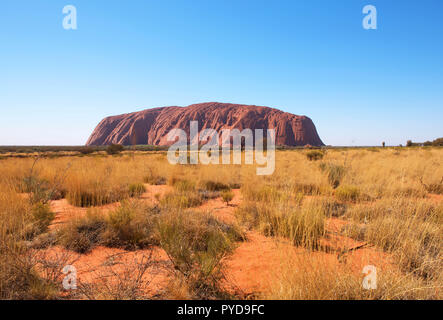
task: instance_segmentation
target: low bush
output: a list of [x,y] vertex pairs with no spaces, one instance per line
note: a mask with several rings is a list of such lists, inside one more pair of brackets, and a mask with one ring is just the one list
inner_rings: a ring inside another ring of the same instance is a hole
[[221,196],[221,192],[217,191],[199,190],[197,191],[203,202],[204,201],[211,200],[211,199],[215,199]]
[[205,182],[201,183],[201,188],[205,190],[212,191],[221,191],[230,190],[230,186],[221,182],[211,181],[203,181]]
[[124,146],[117,144],[111,144],[106,148],[106,152],[110,155],[113,155],[121,153],[124,150]]
[[26,221],[24,221],[23,229],[23,233],[22,235],[25,240],[33,240],[37,236],[47,231],[49,226],[55,217],[55,213],[51,211],[49,205],[45,203],[35,203],[31,204],[24,209],[28,211]]
[[348,206],[347,204],[340,202],[330,198],[326,198],[321,200],[321,204],[324,211],[326,217],[342,217],[347,212]]
[[59,242],[67,249],[72,250],[78,253],[89,253],[93,248],[102,243],[103,239],[103,234],[106,228],[106,221],[103,215],[94,210],[89,210],[86,216],[75,219],[69,222],[66,227],[61,230],[58,236],[59,238]]
[[14,249],[10,247],[4,250],[0,246],[0,252],[2,259],[0,259],[0,299],[17,300],[50,300],[59,299],[62,290],[61,285],[61,270],[65,261],[51,260],[34,253],[30,250],[26,250]]
[[234,196],[233,192],[230,190],[225,190],[227,191],[223,191],[221,195],[222,196],[222,200],[228,205],[229,205],[229,202],[232,201],[232,200]]
[[228,296],[219,283],[223,280],[222,268],[222,259],[231,252],[234,247],[235,242],[240,236],[237,230],[214,219],[213,217],[199,213],[187,212],[171,212],[162,216],[158,224],[160,239],[160,243],[162,247],[167,253],[177,271],[184,277],[193,296],[200,299],[219,298],[225,298]]
[[65,197],[66,192],[61,186],[52,184],[46,179],[42,179],[33,174],[26,176],[19,182],[18,188],[19,192],[29,193],[29,199],[31,203],[46,203],[50,200],[57,200]]
[[55,217],[55,213],[51,211],[50,206],[47,204],[42,203],[38,203],[33,205],[32,210],[32,214],[36,229],[37,229],[38,234],[46,232],[49,226]]
[[88,155],[94,153],[96,150],[94,148],[87,146],[85,147],[83,147],[79,149],[79,152],[83,155]]
[[345,185],[338,187],[335,191],[335,196],[338,200],[343,201],[354,201],[354,202],[359,200],[361,196],[361,193],[359,188],[355,186]]
[[164,208],[173,208],[180,209],[195,207],[201,205],[205,199],[210,199],[209,191],[205,191],[201,192],[196,189],[196,184],[192,181],[181,179],[174,178],[169,181],[174,187],[174,191],[167,193],[160,201],[160,205]]
[[157,244],[158,242],[155,229],[155,223],[158,211],[155,208],[146,206],[139,202],[135,201],[125,201],[119,208],[109,213],[107,221],[107,228],[103,235],[103,241],[104,245],[112,247],[119,247],[127,249],[132,249],[143,248],[153,244]]
[[135,184],[130,184],[128,188],[129,190],[129,196],[132,197],[138,197],[144,193],[145,191],[146,193],[146,188],[144,184],[140,183],[133,183]]
[[158,238],[155,227],[155,222],[159,211],[154,207],[147,206],[141,202],[134,200],[122,202],[120,207],[104,215],[93,209],[89,210],[86,216],[73,220],[64,228],[58,233],[59,242],[66,248],[81,253],[85,253],[90,252],[95,246],[102,245],[112,247],[117,247],[132,250],[146,247],[150,245],[158,243]]
[[177,192],[192,192],[196,191],[196,185],[193,181],[185,180],[176,180],[178,181],[174,182],[173,186]]
[[443,146],[443,138],[437,138],[439,139],[435,139],[432,143],[433,146]]
[[306,153],[306,157],[309,159],[307,160],[314,161],[323,159],[324,155],[324,153],[320,151],[316,150],[312,150]]

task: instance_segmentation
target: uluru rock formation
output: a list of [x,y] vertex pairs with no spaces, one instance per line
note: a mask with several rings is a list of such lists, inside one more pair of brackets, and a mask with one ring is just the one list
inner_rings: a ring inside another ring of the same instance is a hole
[[318,146],[324,145],[317,133],[315,126],[311,119],[305,116],[299,116],[276,109],[262,106],[209,102],[182,107],[174,106],[149,109],[137,112],[107,117],[100,122],[87,141],[86,145],[93,146],[114,144],[131,145],[151,145],[166,146],[174,143],[167,141],[167,135],[173,128],[180,128],[189,133],[190,121],[197,120],[199,125],[199,130],[210,128],[219,132],[223,129],[275,129],[277,145],[296,146],[303,146],[307,145]]

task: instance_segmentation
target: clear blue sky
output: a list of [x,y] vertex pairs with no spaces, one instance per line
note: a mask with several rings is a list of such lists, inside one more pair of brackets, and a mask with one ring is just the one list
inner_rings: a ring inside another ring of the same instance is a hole
[[[0,2],[0,145],[83,145],[97,123],[105,116],[135,111],[153,107],[213,101],[272,106],[292,113],[306,115],[312,118],[323,141],[332,145],[380,145],[383,140],[389,145],[405,144],[406,140],[423,141],[443,136],[443,1],[348,0],[270,1],[222,0],[152,1],[46,0],[36,1],[6,0]],[[363,5],[376,5],[378,13],[378,30],[362,29]],[[76,5],[78,30],[64,30],[62,7],[69,4]]]

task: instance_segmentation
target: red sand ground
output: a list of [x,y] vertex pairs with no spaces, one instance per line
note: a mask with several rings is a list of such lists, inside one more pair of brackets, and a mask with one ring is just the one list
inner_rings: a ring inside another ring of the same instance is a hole
[[[326,224],[327,233],[320,243],[328,249],[328,252],[309,252],[305,249],[293,246],[288,240],[266,237],[254,231],[247,231],[246,236],[246,241],[240,242],[234,252],[226,258],[224,271],[227,281],[226,285],[228,289],[241,297],[246,298],[256,295],[266,290],[281,267],[283,260],[291,254],[309,254],[329,263],[339,264],[344,262],[356,275],[361,274],[363,266],[370,264],[383,267],[391,265],[389,256],[385,253],[364,243],[339,235],[339,231],[347,222],[337,218],[330,218]],[[128,251],[102,247],[98,247],[88,254],[82,255],[70,253],[75,260],[74,264],[77,269],[79,282],[88,283],[96,283],[107,277],[116,277],[116,274],[123,274],[129,271],[135,260],[152,253],[153,264],[149,269],[143,280],[149,283],[147,292],[152,296],[159,296],[167,285],[172,276],[172,267],[164,250],[158,247],[147,250]],[[227,205],[219,198],[211,199],[195,210],[211,212],[219,219],[227,223],[236,223],[235,210],[242,200],[240,190],[234,190],[234,199]],[[85,213],[87,209],[70,206],[65,199],[51,202],[51,207],[56,213],[56,217],[51,229],[56,228],[71,218]],[[159,197],[170,191],[172,187],[161,185],[157,186],[147,185],[147,192],[142,195],[141,199],[155,203]],[[50,253],[54,254],[68,251],[59,247],[49,249]],[[111,210],[120,204],[112,204],[100,207],[105,212]],[[442,201],[442,196],[430,196],[431,201]],[[111,269],[114,275],[109,276]]]

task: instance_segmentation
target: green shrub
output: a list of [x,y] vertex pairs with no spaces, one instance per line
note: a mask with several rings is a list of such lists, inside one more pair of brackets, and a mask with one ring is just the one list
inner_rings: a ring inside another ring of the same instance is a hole
[[38,203],[32,206],[32,215],[35,222],[35,224],[39,233],[43,233],[46,232],[49,226],[55,217],[55,213],[51,211],[51,210],[48,204]]
[[66,190],[56,183],[50,183],[48,180],[39,178],[39,177],[33,174],[30,174],[19,181],[18,186],[18,192],[29,193],[29,199],[31,203],[46,203],[50,200],[56,200],[64,198],[66,194]]
[[435,139],[432,143],[433,146],[443,146],[443,138],[437,138],[439,139]]
[[177,180],[173,185],[177,192],[192,192],[196,191],[196,186],[194,182],[187,180]]
[[336,189],[335,194],[335,195],[338,200],[345,201],[356,201],[360,199],[361,193],[358,187],[354,186],[350,186],[346,185],[347,186],[341,186]]
[[155,226],[156,212],[154,208],[147,207],[136,201],[125,201],[119,208],[109,213],[107,221],[107,227],[103,237],[104,245],[112,247],[121,247],[127,249],[133,249],[142,248],[152,244],[159,243],[155,235]]
[[196,189],[196,184],[193,182],[188,180],[173,178],[168,182],[173,185],[175,190],[165,195],[160,201],[160,205],[164,208],[188,208],[198,206],[202,204],[204,199],[207,199],[210,195],[206,194],[206,192],[201,192]]
[[95,149],[91,147],[87,146],[85,147],[83,147],[79,149],[79,151],[82,155],[86,155],[91,154],[96,151],[95,150]]
[[229,187],[232,189],[240,189],[242,185],[241,183],[235,182],[231,182],[230,184],[229,182]]
[[30,175],[23,178],[21,183],[19,186],[19,190],[22,192],[31,194],[29,199],[31,203],[38,203],[40,202],[45,203],[50,200],[50,184],[47,180],[39,178],[33,175]]
[[228,205],[229,205],[229,202],[233,199],[234,195],[232,191],[230,190],[226,190],[224,191],[223,191],[221,195],[224,202]]
[[234,246],[235,241],[239,234],[236,229],[228,225],[222,224],[210,216],[199,213],[185,212],[172,212],[162,216],[159,222],[159,227],[160,243],[162,247],[167,253],[177,271],[184,276],[189,287],[196,298],[204,299],[226,297],[226,294],[220,285],[223,275],[221,271],[223,258],[231,252]]
[[323,158],[324,157],[324,153],[320,151],[316,150],[312,150],[308,152],[307,151],[306,155],[308,159],[308,160],[313,161],[319,160]]
[[106,148],[106,152],[110,155],[113,155],[121,153],[124,150],[124,146],[117,144],[111,144]]
[[29,175],[24,177],[19,185],[19,190],[20,192],[29,193],[34,192],[36,188],[44,189],[46,189],[45,190],[49,188],[49,182],[45,180],[37,178],[37,177],[33,175]]
[[198,195],[201,197],[202,201],[206,201],[211,199],[215,199],[221,196],[221,193],[218,191],[199,190],[198,190]]
[[141,195],[145,192],[146,192],[146,187],[141,183],[136,183],[129,185],[128,190],[129,188],[129,196],[132,197],[138,197]]
[[204,181],[202,184],[202,188],[209,191],[219,191],[230,190],[230,186],[221,182],[209,181]]
[[49,226],[55,217],[55,213],[51,211],[49,205],[44,203],[39,202],[39,203],[30,204],[30,206],[27,206],[23,209],[27,211],[25,214],[26,220],[22,222],[24,227],[22,236],[26,240],[33,240],[37,236],[47,231]]
[[146,206],[143,202],[134,200],[122,201],[121,206],[111,212],[106,216],[93,209],[88,211],[86,216],[74,220],[61,230],[58,236],[59,242],[68,249],[81,253],[87,253],[97,246],[102,245],[110,247],[117,247],[131,250],[141,248],[158,243],[158,238],[155,227],[155,223],[158,213],[158,208]]

